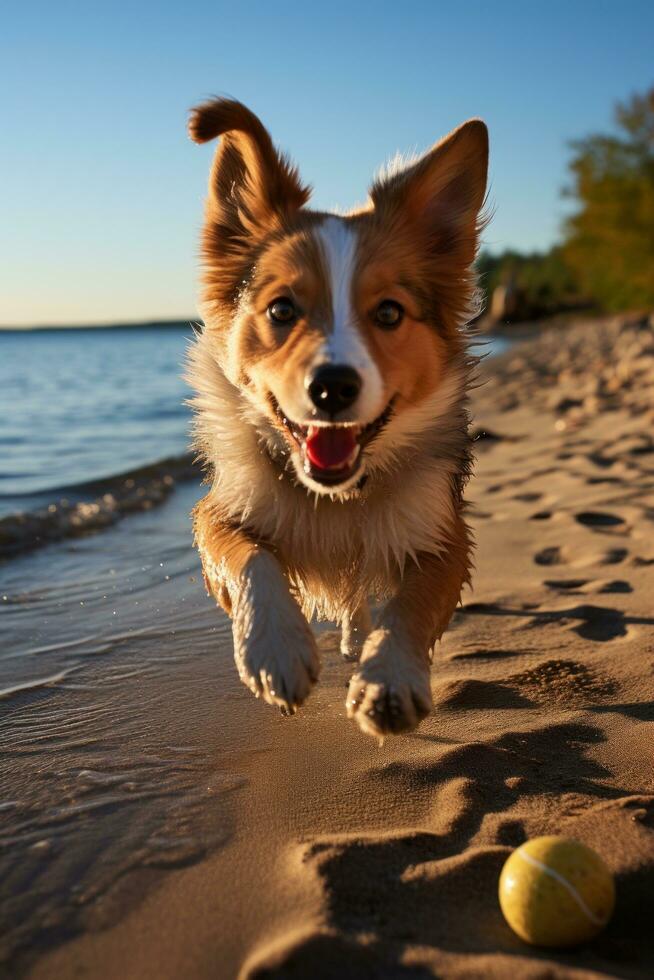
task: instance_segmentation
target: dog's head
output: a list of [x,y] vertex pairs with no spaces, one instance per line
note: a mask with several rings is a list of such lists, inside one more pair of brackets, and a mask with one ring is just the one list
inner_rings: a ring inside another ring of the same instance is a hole
[[203,311],[207,328],[219,339],[223,369],[230,381],[240,389],[263,426],[291,460],[299,481],[318,494],[349,495],[361,484],[365,472],[387,465],[393,454],[393,432],[404,439],[414,426],[424,425],[453,360],[462,350],[460,327],[470,317],[475,285],[471,267],[476,251],[486,184],[488,145],[486,126],[479,119],[466,122],[417,160],[391,168],[374,182],[367,206],[344,217],[306,210],[309,192],[288,160],[277,152],[260,120],[239,102],[219,98],[192,111],[189,135],[198,143],[222,136],[211,171],[203,241],[205,276]]

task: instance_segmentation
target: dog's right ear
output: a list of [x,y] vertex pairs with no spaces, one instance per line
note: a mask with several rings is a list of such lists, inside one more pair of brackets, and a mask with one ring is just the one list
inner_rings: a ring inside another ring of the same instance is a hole
[[311,190],[301,183],[297,170],[286,157],[275,149],[269,134],[257,116],[238,101],[218,98],[198,106],[191,111],[188,134],[196,143],[204,143],[219,136],[223,137],[215,155],[210,177],[207,216],[229,252],[239,243],[243,248],[248,237],[273,230],[307,202]]

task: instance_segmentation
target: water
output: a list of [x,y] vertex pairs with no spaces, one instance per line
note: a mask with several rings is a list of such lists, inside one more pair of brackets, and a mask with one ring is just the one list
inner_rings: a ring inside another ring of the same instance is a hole
[[229,799],[243,783],[237,768],[223,764],[241,738],[239,724],[223,724],[229,710],[244,698],[232,663],[230,624],[205,594],[197,553],[193,548],[189,512],[202,490],[196,483],[186,482],[160,508],[129,516],[108,533],[63,541],[0,563],[0,729],[2,788],[0,808],[0,976],[22,976],[13,959],[83,932],[110,926],[138,902],[169,869],[190,865],[224,844],[230,834]]
[[0,515],[33,507],[35,502],[53,499],[58,490],[101,479],[171,456],[182,454],[188,445],[189,412],[183,403],[189,392],[181,378],[185,349],[192,333],[189,323],[173,327],[160,327],[0,332]]

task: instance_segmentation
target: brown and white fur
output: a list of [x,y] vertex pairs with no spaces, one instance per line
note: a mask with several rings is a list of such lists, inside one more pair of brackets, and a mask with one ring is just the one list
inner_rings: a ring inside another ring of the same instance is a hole
[[[486,183],[488,147],[486,126],[479,119],[466,122],[417,160],[393,165],[374,181],[367,205],[345,216],[307,210],[309,192],[288,160],[277,152],[260,120],[239,102],[217,99],[193,110],[189,134],[198,143],[222,136],[211,171],[202,246],[205,270],[202,308],[205,327],[191,350],[188,377],[195,390],[195,440],[212,478],[210,490],[194,511],[194,527],[208,589],[232,617],[235,657],[241,680],[258,696],[291,714],[306,699],[321,669],[309,621],[314,614],[342,624],[342,655],[358,662],[347,696],[347,713],[374,736],[413,729],[431,709],[430,657],[457,604],[471,567],[471,538],[463,517],[463,490],[470,468],[467,397],[471,366],[462,329],[474,310],[475,278],[471,268],[477,248]],[[360,385],[356,399],[338,411],[325,412],[310,396],[312,377],[325,365],[344,365],[356,371]],[[316,438],[356,442],[354,458],[333,472],[310,466],[307,447],[321,425],[331,429]],[[274,322],[272,313],[291,309],[292,322]],[[382,604],[373,624],[367,607],[370,599]],[[387,328],[388,302],[402,319]]]

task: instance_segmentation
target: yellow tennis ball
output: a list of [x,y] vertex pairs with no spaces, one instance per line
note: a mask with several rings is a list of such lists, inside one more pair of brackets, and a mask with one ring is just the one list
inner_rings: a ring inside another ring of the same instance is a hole
[[600,932],[610,919],[615,903],[615,888],[612,874],[598,855],[579,841],[559,836],[542,836],[528,841],[514,851],[504,864],[499,881],[499,901],[505,919],[520,938],[531,944],[552,947],[573,945],[590,940]]

